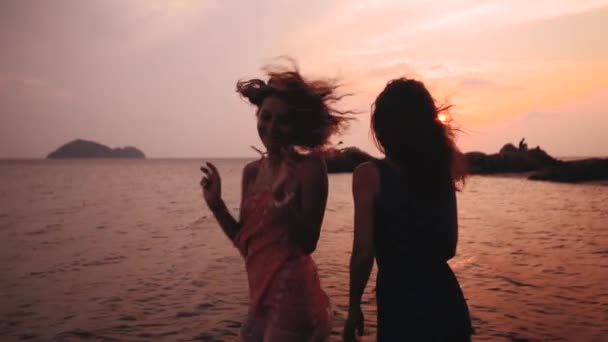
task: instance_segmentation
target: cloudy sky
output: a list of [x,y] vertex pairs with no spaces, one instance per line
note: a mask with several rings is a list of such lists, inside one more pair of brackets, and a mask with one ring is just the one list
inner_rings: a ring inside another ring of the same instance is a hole
[[296,58],[304,75],[342,78],[346,91],[356,94],[343,107],[365,111],[342,140],[376,154],[368,133],[368,110],[373,99],[391,77],[408,76],[424,80],[437,99],[455,104],[454,119],[464,130],[458,141],[463,150],[497,151],[504,143],[526,137],[530,146],[540,145],[556,156],[608,156],[608,0],[410,0],[406,1],[368,0],[278,0],[256,1],[216,0],[5,0],[0,2],[0,158],[38,158],[75,137],[95,140],[114,147],[134,144],[151,157],[235,157],[256,155],[248,146],[260,144],[255,128],[254,109],[236,96],[234,83],[241,78],[261,76],[259,68],[282,54]]

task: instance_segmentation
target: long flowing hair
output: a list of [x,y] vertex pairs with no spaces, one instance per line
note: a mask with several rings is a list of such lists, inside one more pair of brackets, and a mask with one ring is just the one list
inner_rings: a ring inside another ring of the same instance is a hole
[[339,111],[335,106],[340,100],[349,94],[342,95],[338,93],[339,84],[336,79],[307,79],[303,77],[293,59],[288,59],[290,65],[286,66],[278,64],[270,65],[262,68],[269,80],[255,79],[237,81],[237,92],[244,98],[259,109],[267,96],[277,96],[284,100],[288,105],[291,124],[294,128],[293,145],[311,149],[322,148],[328,144],[331,136],[343,132],[347,127],[352,117],[348,116],[352,111]]
[[390,81],[376,99],[372,107],[371,128],[373,138],[377,146],[386,156],[400,164],[405,175],[411,180],[409,184],[424,193],[433,194],[447,186],[457,190],[463,185],[466,172],[466,163],[463,155],[459,150],[454,141],[455,131],[448,122],[442,122],[441,117],[449,117],[450,106],[439,106],[423,83],[416,80],[405,78],[399,78]]

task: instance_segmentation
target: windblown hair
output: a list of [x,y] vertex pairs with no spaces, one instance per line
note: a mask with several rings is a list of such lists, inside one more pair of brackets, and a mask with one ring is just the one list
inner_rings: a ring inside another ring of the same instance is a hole
[[294,61],[290,59],[291,63],[290,67],[275,65],[266,66],[263,70],[269,78],[267,82],[260,79],[254,79],[237,82],[237,92],[259,109],[266,98],[270,96],[277,96],[287,103],[289,110],[289,114],[294,133],[292,144],[298,146],[310,149],[322,148],[328,144],[330,137],[341,132],[348,127],[351,111],[340,111],[333,106],[346,96],[337,94],[339,85],[335,79],[328,79],[308,80],[301,75]]
[[406,177],[410,179],[411,186],[423,192],[434,193],[443,189],[447,186],[453,189],[458,189],[459,183],[463,185],[466,172],[466,164],[463,156],[454,142],[455,129],[450,126],[450,122],[441,122],[439,115],[442,114],[448,117],[451,106],[438,106],[428,90],[422,82],[416,80],[404,78],[399,78],[390,81],[376,99],[372,109],[371,125],[373,138],[377,146],[386,156],[400,164]]

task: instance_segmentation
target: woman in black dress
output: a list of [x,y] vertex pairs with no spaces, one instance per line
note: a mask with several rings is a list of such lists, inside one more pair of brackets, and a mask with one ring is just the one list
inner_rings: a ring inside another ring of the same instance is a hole
[[372,132],[378,147],[385,155],[384,159],[362,164],[353,172],[353,192],[355,207],[354,241],[350,269],[350,293],[349,312],[343,335],[345,341],[354,341],[356,332],[363,333],[364,321],[360,303],[375,258],[378,266],[377,287],[378,322],[377,335],[378,341],[470,341],[472,330],[468,308],[457,279],[447,263],[455,254],[458,232],[456,198],[455,193],[464,176],[463,158],[453,141],[453,132],[445,121],[448,107],[438,107],[423,83],[410,79],[401,78],[390,81],[374,102],[371,124]]

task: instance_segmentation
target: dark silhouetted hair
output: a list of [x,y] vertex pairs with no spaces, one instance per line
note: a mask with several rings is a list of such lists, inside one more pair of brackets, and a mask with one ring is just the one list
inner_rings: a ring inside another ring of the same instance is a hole
[[439,117],[441,113],[449,118],[450,106],[438,106],[428,90],[422,82],[416,80],[404,78],[399,78],[390,81],[376,99],[372,108],[371,127],[374,140],[378,148],[389,158],[400,164],[406,177],[410,179],[409,185],[423,191],[432,194],[448,186],[454,189],[458,189],[458,185],[463,183],[466,171],[464,158],[454,142],[454,129],[450,127],[449,122],[442,122]]
[[327,145],[331,136],[341,132],[346,129],[351,118],[347,116],[352,111],[340,111],[333,106],[345,96],[337,94],[338,84],[336,80],[331,79],[311,80],[305,79],[300,73],[294,61],[289,59],[291,65],[287,67],[280,65],[271,65],[263,68],[268,78],[267,82],[260,79],[255,79],[237,82],[237,92],[255,106],[260,108],[265,98],[272,96],[276,96],[284,100],[288,104],[290,118],[293,128],[292,144],[302,147],[312,149],[321,148]]

